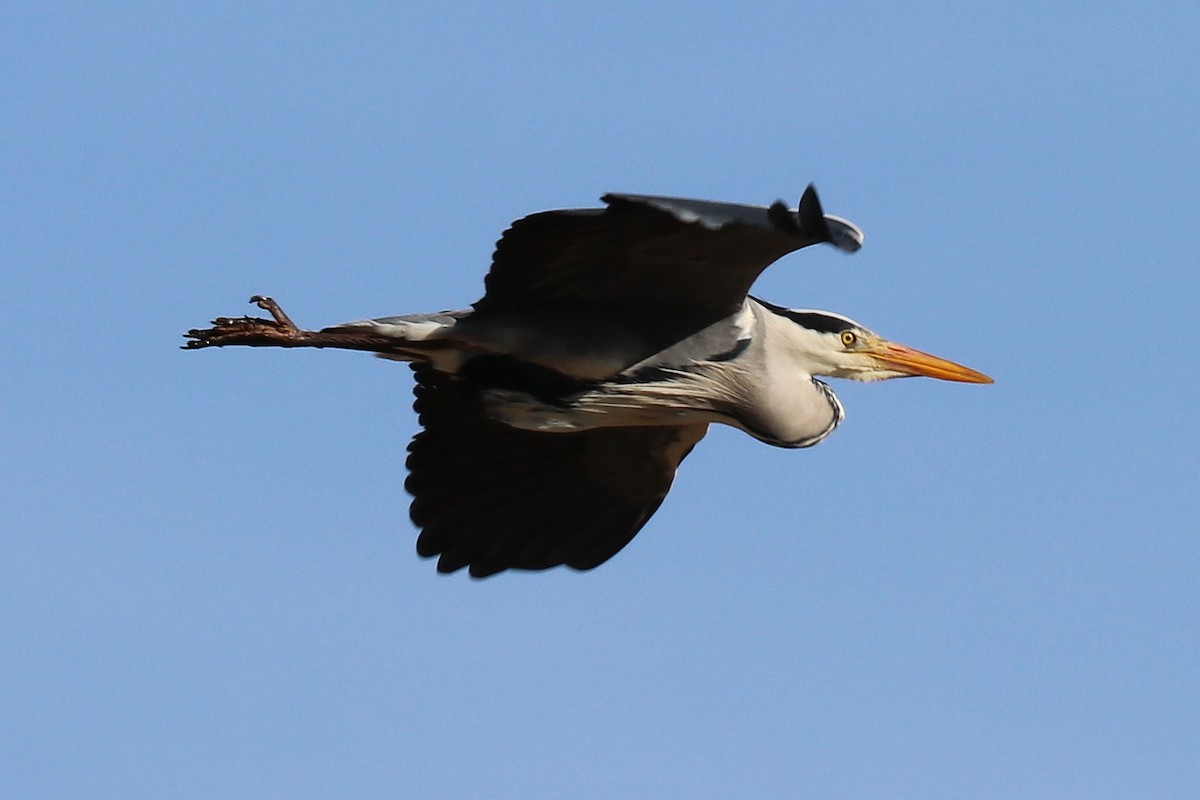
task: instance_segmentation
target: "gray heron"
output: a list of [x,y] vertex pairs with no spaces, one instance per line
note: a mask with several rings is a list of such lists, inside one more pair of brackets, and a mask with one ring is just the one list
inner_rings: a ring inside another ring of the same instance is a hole
[[508,569],[539,570],[564,565],[580,570],[594,569],[622,549],[646,523],[667,495],[678,466],[714,422],[728,424],[772,446],[806,448],[827,438],[844,418],[841,403],[822,377],[870,381],[917,375],[969,383],[992,382],[980,372],[884,339],[851,319],[826,311],[786,309],[749,295],[751,285],[767,267],[787,253],[821,242],[851,253],[861,248],[862,234],[851,222],[825,213],[811,184],[794,210],[780,201],[766,207],[628,194],[605,194],[602,208],[545,211],[516,220],[497,243],[482,297],[468,309],[353,321],[316,330],[302,330],[268,297],[250,299],[271,317],[216,318],[210,328],[189,330],[185,349],[238,345],[354,349],[410,363],[416,379],[414,406],[421,428],[408,447],[406,487],[420,556],[438,557],[437,570],[483,577]]

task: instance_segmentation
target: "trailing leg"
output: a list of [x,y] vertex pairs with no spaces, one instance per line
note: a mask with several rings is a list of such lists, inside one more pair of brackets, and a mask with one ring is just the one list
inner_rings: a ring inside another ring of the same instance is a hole
[[271,319],[245,316],[239,317],[218,317],[212,321],[212,327],[187,331],[183,349],[197,349],[230,346],[335,348],[365,351],[407,359],[420,358],[395,337],[367,329],[346,328],[316,331],[302,329],[295,325],[272,298],[256,295],[249,301],[271,314]]

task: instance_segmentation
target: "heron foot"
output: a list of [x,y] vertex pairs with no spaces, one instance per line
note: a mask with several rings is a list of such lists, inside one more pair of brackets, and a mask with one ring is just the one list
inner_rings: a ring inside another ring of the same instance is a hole
[[187,340],[181,349],[196,349],[234,345],[255,346],[303,346],[307,332],[297,327],[272,298],[255,294],[249,301],[271,314],[272,319],[245,316],[239,317],[219,317],[212,320],[212,327],[186,331]]

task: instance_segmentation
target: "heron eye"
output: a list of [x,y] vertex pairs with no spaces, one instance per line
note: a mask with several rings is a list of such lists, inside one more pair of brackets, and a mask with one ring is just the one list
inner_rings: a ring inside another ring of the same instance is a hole
[[842,345],[849,348],[856,343],[857,339],[856,335],[851,331],[843,331],[840,336]]

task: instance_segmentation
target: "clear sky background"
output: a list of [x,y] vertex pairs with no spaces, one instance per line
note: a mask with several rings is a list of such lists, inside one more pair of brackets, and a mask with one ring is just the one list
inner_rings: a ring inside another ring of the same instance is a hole
[[[11,3],[0,12],[0,527],[0,796],[18,798],[635,798],[1196,798],[1200,785],[1200,495],[1197,410],[1200,172],[1200,8],[1194,3],[489,3],[83,4]],[[479,297],[493,242],[510,220],[539,209],[593,205],[608,190],[750,202],[794,201],[814,181],[828,211],[859,223],[868,238],[857,256],[814,247],[773,266],[755,290],[776,304],[835,309],[888,336],[991,373],[994,387],[919,380],[836,385],[849,417],[831,439],[809,451],[774,450],[729,429],[714,430],[684,464],[668,502],[629,547],[597,571],[445,577],[415,555],[402,485],[404,448],[415,429],[408,369],[357,353],[249,350],[180,352],[181,333],[217,315],[247,313],[250,293],[271,293],[301,325],[464,306]]]

